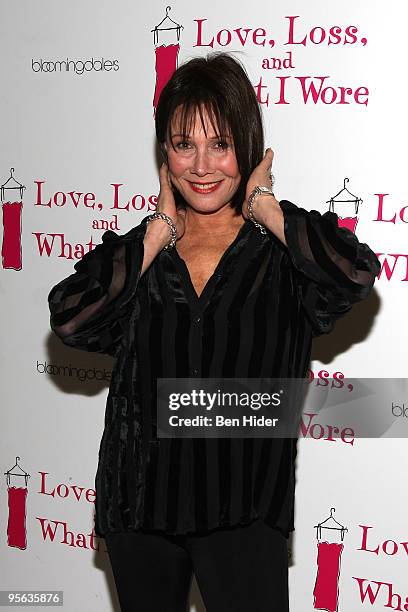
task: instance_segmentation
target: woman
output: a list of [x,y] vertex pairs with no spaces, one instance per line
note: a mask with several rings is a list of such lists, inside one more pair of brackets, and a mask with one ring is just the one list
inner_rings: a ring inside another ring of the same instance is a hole
[[204,58],[194,58],[177,69],[161,94],[156,113],[156,136],[165,160],[160,169],[160,191],[156,211],[124,235],[105,231],[101,243],[74,265],[76,272],[55,286],[50,293],[51,326],[65,344],[83,350],[106,353],[117,358],[111,380],[96,478],[96,534],[105,537],[122,610],[185,611],[193,571],[208,611],[288,611],[287,538],[293,529],[296,439],[228,438],[158,439],[156,417],[156,378],[227,377],[306,377],[313,337],[330,332],[336,320],[369,294],[380,265],[373,252],[348,230],[338,227],[336,214],[305,210],[286,200],[277,201],[271,191],[272,150],[264,151],[262,119],[255,92],[241,63],[224,53],[214,53]]

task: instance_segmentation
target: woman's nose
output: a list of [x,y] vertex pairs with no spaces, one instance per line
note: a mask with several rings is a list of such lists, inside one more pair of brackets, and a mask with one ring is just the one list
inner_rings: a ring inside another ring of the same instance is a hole
[[210,172],[213,172],[213,161],[211,157],[206,149],[197,149],[194,156],[193,163],[192,172],[198,175],[202,176]]

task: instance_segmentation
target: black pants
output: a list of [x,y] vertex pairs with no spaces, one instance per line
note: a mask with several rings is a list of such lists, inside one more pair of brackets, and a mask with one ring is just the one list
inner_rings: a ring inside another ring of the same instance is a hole
[[159,532],[138,531],[133,533],[107,534],[105,538],[122,612],[186,612],[193,572],[196,578],[207,612],[289,612],[288,583],[288,560],[287,539],[279,532],[258,519],[249,525],[218,529],[203,535],[180,535],[174,536]]

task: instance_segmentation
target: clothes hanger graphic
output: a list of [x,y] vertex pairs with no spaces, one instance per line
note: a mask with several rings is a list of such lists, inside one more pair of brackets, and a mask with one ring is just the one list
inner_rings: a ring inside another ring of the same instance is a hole
[[[7,477],[7,486],[10,486],[10,476],[14,476],[23,477],[25,478],[25,486],[27,486],[27,482],[31,475],[24,471],[18,463],[20,459],[21,458],[17,456],[16,458],[16,462],[14,466],[4,473]],[[14,471],[16,467],[18,471]]]
[[[14,168],[10,168],[10,176],[5,183],[1,185],[0,193],[1,201],[4,202],[5,198],[5,191],[14,190],[19,190],[20,195],[19,199],[22,200],[23,198],[23,191],[27,188],[13,177]],[[10,185],[7,184],[10,183]]]
[[333,506],[330,510],[330,516],[320,523],[314,526],[317,529],[316,536],[318,540],[321,540],[322,534],[322,529],[336,530],[341,532],[341,542],[344,538],[344,533],[349,530],[340,523],[334,519],[333,514],[335,512],[335,508]]
[[166,15],[159,24],[155,26],[153,30],[150,31],[154,33],[154,44],[158,43],[159,32],[162,31],[176,30],[177,36],[177,41],[181,40],[180,39],[180,31],[185,28],[170,18],[168,14],[172,7],[168,6],[166,8]]
[[344,184],[342,189],[334,196],[329,200],[325,202],[330,204],[329,211],[334,212],[334,203],[341,204],[348,202],[353,202],[355,205],[355,213],[357,216],[359,205],[364,201],[360,198],[359,198],[350,192],[346,187],[346,182],[349,182],[349,178],[344,178]]

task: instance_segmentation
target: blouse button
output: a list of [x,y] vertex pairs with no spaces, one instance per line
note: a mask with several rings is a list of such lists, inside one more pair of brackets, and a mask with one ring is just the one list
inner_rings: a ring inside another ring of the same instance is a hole
[[196,323],[199,323],[201,321],[201,317],[199,316],[195,316],[193,320],[195,324]]

